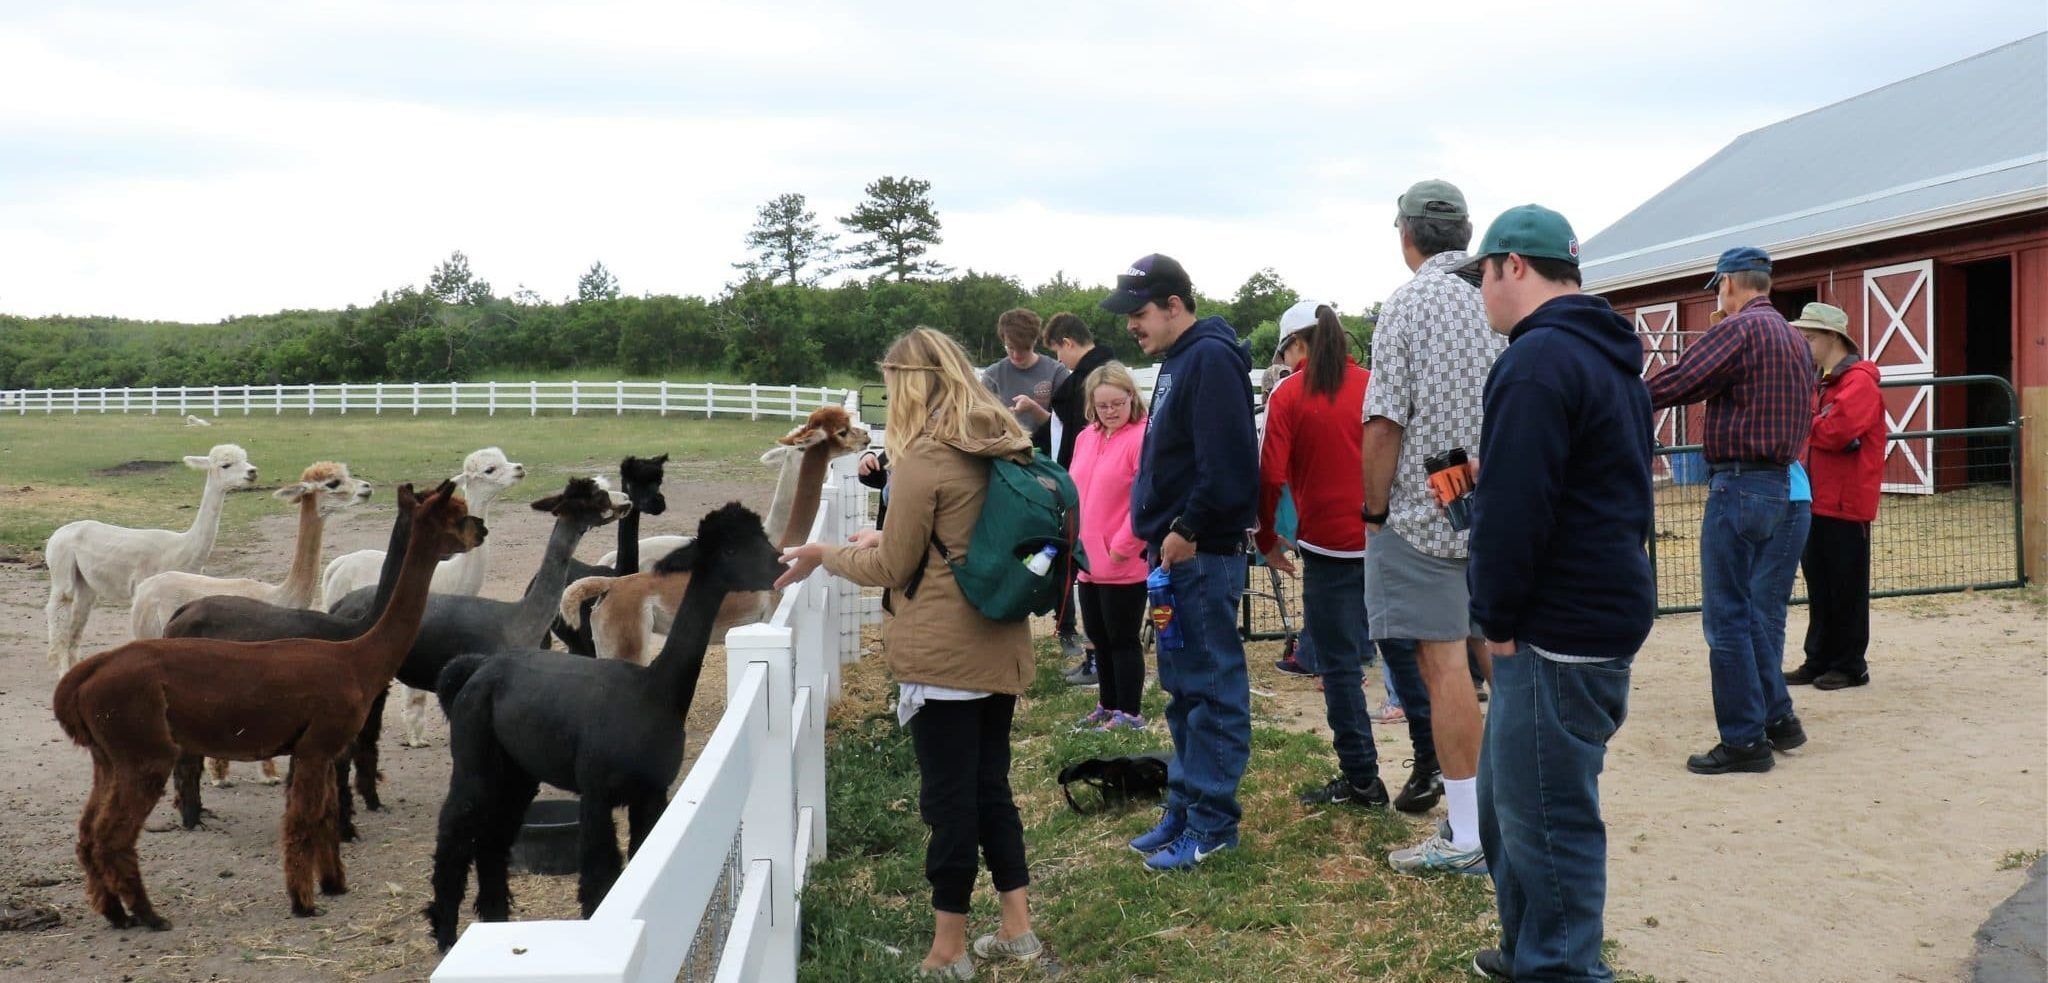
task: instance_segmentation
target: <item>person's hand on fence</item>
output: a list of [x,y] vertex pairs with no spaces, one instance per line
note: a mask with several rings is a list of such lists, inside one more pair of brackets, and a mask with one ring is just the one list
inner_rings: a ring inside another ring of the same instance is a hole
[[775,582],[774,587],[779,590],[785,589],[802,581],[820,566],[826,548],[823,544],[807,543],[802,545],[785,549],[782,556],[782,562],[789,568]]
[[1272,549],[1264,554],[1264,559],[1268,566],[1277,571],[1291,575],[1297,574],[1297,567],[1288,556],[1288,551],[1291,546],[1283,537]]

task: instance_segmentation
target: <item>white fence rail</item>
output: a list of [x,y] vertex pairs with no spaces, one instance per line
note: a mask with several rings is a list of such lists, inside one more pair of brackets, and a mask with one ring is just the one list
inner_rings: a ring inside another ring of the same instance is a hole
[[818,387],[704,383],[563,381],[559,382],[358,383],[305,385],[0,390],[0,413],[158,413],[222,415],[347,413],[440,414],[600,414],[651,413],[688,416],[801,419],[822,404],[845,402],[847,390]]
[[[727,703],[720,721],[661,818],[589,920],[471,924],[431,977],[438,983],[513,981],[517,983],[671,983],[688,967],[694,979],[793,982],[800,943],[798,900],[810,863],[824,856],[826,843],[824,732],[827,706],[838,696],[841,666],[858,658],[865,610],[859,589],[820,570],[784,594],[769,622],[734,628],[727,635]],[[838,542],[867,525],[867,497],[849,457],[833,463],[812,534],[813,541]],[[698,931],[729,871],[740,879],[723,937]],[[690,950],[699,937],[717,950],[715,955]],[[728,863],[737,837],[737,868]]]

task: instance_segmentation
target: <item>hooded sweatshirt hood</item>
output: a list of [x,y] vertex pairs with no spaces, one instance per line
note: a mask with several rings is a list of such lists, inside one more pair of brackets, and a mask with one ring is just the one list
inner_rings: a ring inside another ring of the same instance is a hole
[[1643,362],[1642,342],[1629,321],[1613,310],[1604,299],[1584,294],[1574,294],[1553,299],[1541,305],[1516,325],[1509,337],[1511,345],[1533,331],[1556,330],[1568,333],[1617,366],[1639,376]]

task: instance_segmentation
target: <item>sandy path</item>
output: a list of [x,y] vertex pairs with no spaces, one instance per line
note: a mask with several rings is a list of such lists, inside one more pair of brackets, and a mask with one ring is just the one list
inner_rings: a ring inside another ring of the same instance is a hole
[[[1705,653],[1697,615],[1662,619],[1636,665],[1629,718],[1612,744],[1602,792],[1612,849],[1607,935],[1620,941],[1619,965],[1668,983],[1750,980],[1808,983],[1965,980],[1976,927],[2020,885],[2024,870],[1998,870],[2005,854],[2048,847],[2048,636],[2039,599],[2005,592],[1877,602],[1874,615],[1873,686],[1828,694],[1795,687],[1794,699],[1812,741],[1765,776],[1700,777],[1684,771],[1684,758],[1714,741]],[[1266,704],[1281,721],[1319,731],[1323,705],[1311,682],[1274,674],[1267,655],[1254,684],[1276,695]],[[1390,785],[1404,778],[1405,730],[1375,728]],[[1791,612],[1791,638],[1803,637],[1804,608]],[[1376,705],[1380,694],[1375,670],[1368,690]]]

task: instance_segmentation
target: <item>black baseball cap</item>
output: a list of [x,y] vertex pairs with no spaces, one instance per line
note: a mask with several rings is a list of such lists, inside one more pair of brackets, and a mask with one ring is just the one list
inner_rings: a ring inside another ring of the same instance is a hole
[[1118,315],[1129,315],[1141,309],[1147,304],[1173,296],[1189,297],[1192,293],[1190,278],[1179,262],[1170,257],[1154,253],[1138,259],[1117,280],[1116,289],[1098,303],[1101,309]]

